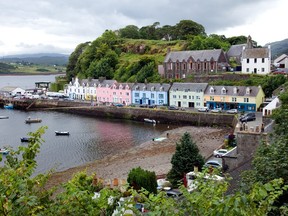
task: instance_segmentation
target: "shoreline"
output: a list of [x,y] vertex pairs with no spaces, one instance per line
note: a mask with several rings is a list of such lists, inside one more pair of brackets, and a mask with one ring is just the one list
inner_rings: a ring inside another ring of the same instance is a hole
[[[210,157],[215,149],[220,148],[224,143],[224,136],[228,134],[231,129],[227,128],[197,127],[193,126],[185,126],[163,132],[160,137],[163,137],[158,141],[151,140],[143,143],[140,145],[106,157],[102,159],[90,162],[80,166],[70,168],[66,170],[53,173],[47,183],[47,187],[59,186],[62,183],[66,182],[71,179],[73,175],[81,171],[86,171],[88,175],[96,173],[97,177],[107,180],[113,180],[114,178],[123,179],[127,179],[128,174],[132,168],[140,167],[145,170],[154,171],[158,175],[166,175],[172,167],[171,163],[171,159],[174,153],[175,153],[176,143],[179,143],[181,138],[185,132],[190,133],[192,139],[197,145],[202,156],[206,159]],[[167,132],[170,135],[167,137]]]

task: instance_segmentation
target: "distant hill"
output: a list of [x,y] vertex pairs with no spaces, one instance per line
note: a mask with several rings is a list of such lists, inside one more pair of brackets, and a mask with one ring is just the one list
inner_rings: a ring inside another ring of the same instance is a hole
[[69,57],[70,56],[65,54],[49,53],[40,53],[36,54],[30,54],[12,55],[4,56],[4,57],[0,59],[0,62],[9,63],[17,63],[22,62],[20,63],[28,64],[45,65],[49,66],[52,65],[56,65],[63,66],[67,65]]
[[272,59],[274,59],[283,54],[287,54],[288,56],[288,37],[287,39],[283,39],[285,40],[270,43],[267,45],[271,45],[271,51]]

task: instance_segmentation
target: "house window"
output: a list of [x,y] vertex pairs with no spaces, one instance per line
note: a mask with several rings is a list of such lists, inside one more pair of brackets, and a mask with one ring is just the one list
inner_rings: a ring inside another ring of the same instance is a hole
[[187,99],[187,95],[183,95],[183,99]]
[[236,94],[237,94],[238,90],[236,86],[233,90],[233,93]]
[[221,91],[223,93],[221,94],[226,94],[226,89],[223,87]]
[[247,59],[246,61],[247,65],[249,63],[249,59]]
[[213,87],[210,88],[210,93],[214,93],[214,91],[215,91]]
[[135,93],[135,95],[134,93],[135,97],[139,97],[139,93]]
[[200,106],[200,103],[198,102],[197,101],[196,106]]
[[246,68],[246,72],[249,72],[249,68]]
[[264,57],[263,59],[262,57],[262,63],[266,62],[265,61]]
[[129,96],[129,92],[126,92],[126,96]]
[[261,68],[261,71],[264,72],[266,70],[263,68]]
[[249,102],[249,98],[244,98],[244,102],[248,103]]
[[210,96],[210,101],[214,101],[214,96]]
[[246,94],[250,94],[250,88],[248,86],[246,89]]
[[196,100],[200,100],[200,96],[196,96]]
[[191,96],[189,94],[189,99],[191,99]]
[[179,70],[179,62],[177,62],[176,65],[176,69]]
[[254,58],[254,63],[257,63],[257,58]]
[[223,102],[225,101],[225,97],[220,97],[220,101]]
[[113,92],[113,95],[116,95],[116,92]]
[[178,97],[175,95],[173,95],[173,99],[176,99]]
[[237,102],[237,98],[236,97],[232,97],[232,102]]
[[183,63],[183,70],[186,70],[186,63]]
[[146,93],[143,93],[142,96],[142,98],[146,98]]
[[159,94],[159,99],[164,99],[164,94]]
[[154,93],[151,93],[151,98],[154,98]]
[[193,63],[191,61],[189,65],[190,65],[190,68],[188,68],[192,70]]

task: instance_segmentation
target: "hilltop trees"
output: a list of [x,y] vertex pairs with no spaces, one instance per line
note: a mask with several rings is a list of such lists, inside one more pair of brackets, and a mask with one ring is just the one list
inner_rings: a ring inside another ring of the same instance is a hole
[[174,185],[177,185],[181,179],[183,179],[184,175],[189,172],[194,170],[194,166],[195,166],[201,169],[204,164],[204,158],[199,154],[199,150],[196,144],[192,139],[190,134],[186,132],[185,132],[180,141],[181,142],[176,144],[176,150],[174,155],[173,155],[171,160],[172,168],[169,172],[167,177],[170,182]]

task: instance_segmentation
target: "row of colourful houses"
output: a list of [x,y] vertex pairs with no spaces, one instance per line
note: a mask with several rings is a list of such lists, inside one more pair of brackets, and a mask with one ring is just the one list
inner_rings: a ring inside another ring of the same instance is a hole
[[175,83],[171,84],[163,83],[119,83],[115,80],[97,79],[84,79],[80,80],[76,78],[66,85],[64,92],[69,98],[82,100],[86,100],[97,103],[102,104],[121,103],[119,104],[129,105],[133,104],[138,105],[155,105],[159,106],[168,105],[172,105],[185,108],[198,108],[206,106],[211,109],[220,107],[225,110],[235,108],[241,111],[257,111],[266,98],[261,87],[253,86],[218,86],[208,85],[208,83]]

